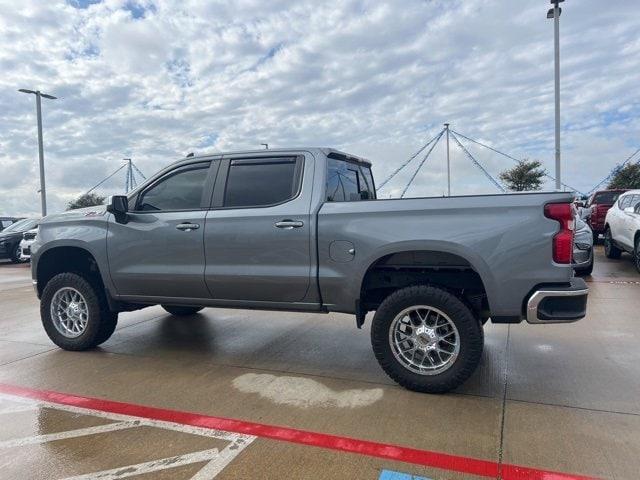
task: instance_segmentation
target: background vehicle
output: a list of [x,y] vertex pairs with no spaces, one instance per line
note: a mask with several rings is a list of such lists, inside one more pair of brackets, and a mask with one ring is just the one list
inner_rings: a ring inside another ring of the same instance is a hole
[[9,259],[14,263],[20,263],[20,243],[23,238],[23,233],[35,227],[38,221],[37,219],[24,219],[14,223],[0,232],[0,259]]
[[574,269],[577,275],[590,275],[593,270],[594,261],[593,250],[593,234],[591,229],[587,223],[579,216],[576,216],[575,221],[575,232],[573,254],[572,260]]
[[6,228],[16,222],[23,219],[24,218],[16,217],[0,217],[0,232],[1,232]]
[[369,161],[327,148],[296,150],[267,150],[185,158],[161,171],[127,196],[113,196],[106,207],[92,207],[46,217],[32,246],[32,277],[40,300],[43,324],[52,341],[62,348],[76,351],[91,348],[109,339],[116,326],[118,312],[158,304],[174,315],[192,315],[207,306],[354,314],[360,328],[368,311],[375,311],[371,329],[372,348],[381,366],[390,377],[411,390],[442,393],[458,386],[470,376],[480,361],[484,339],[482,326],[489,318],[496,323],[537,323],[572,322],[584,317],[588,290],[583,280],[575,277],[571,265],[574,209],[570,192],[377,200]]
[[30,254],[31,256],[30,247],[34,242],[37,235],[38,229],[34,228],[23,233],[23,238],[19,245],[20,249],[20,260],[24,262],[30,261]]
[[587,207],[591,209],[591,212],[588,221],[593,233],[594,239],[594,243],[597,243],[600,234],[605,234],[605,220],[607,212],[616,201],[620,195],[627,190],[622,189],[618,189],[616,190],[603,190],[595,192],[590,198]]
[[636,267],[640,273],[640,190],[632,190],[620,195],[616,203],[609,211],[606,216],[605,237],[605,253],[607,257],[615,259],[620,258],[622,251],[627,251],[633,255]]

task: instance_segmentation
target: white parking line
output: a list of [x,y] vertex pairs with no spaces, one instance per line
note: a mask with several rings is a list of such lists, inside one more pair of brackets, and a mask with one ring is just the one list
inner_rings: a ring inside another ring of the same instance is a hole
[[139,422],[141,426],[146,426],[179,431],[185,433],[204,436],[232,442],[240,438],[256,438],[250,435],[245,435],[217,430],[173,423],[159,420],[145,419],[133,416],[108,413],[85,408],[58,404],[44,401],[25,400],[24,398],[16,397],[6,394],[0,394],[0,398],[4,398],[10,400],[20,400],[23,404],[28,404],[32,409],[36,409],[44,407],[71,413],[93,416],[115,421],[135,421]]
[[32,436],[3,441],[0,441],[0,448],[8,448],[45,443],[54,441],[74,438],[84,436],[97,434],[116,431],[140,426],[140,422],[135,421],[129,422],[121,422],[102,425],[66,431],[55,433]]
[[220,453],[217,449],[206,450],[147,462],[134,465],[125,466],[116,468],[72,477],[68,477],[63,480],[114,480],[142,474],[151,473],[210,460]]
[[191,480],[206,480],[215,478],[238,454],[253,442],[256,437],[252,437],[251,439],[239,438],[226,447],[213,459],[191,478]]
[[131,465],[70,477],[64,480],[114,480],[147,473],[151,473],[201,462],[208,462],[192,478],[192,480],[206,480],[213,479],[239,454],[255,440],[255,436],[178,424],[170,422],[148,419],[127,415],[107,413],[85,408],[31,400],[0,393],[0,398],[21,404],[0,411],[0,413],[48,408],[55,410],[107,419],[116,422],[109,424],[61,432],[1,441],[0,448],[16,447],[36,444],[138,427],[150,427],[207,437],[230,442],[223,450],[212,449]]
[[35,405],[15,405],[17,406],[8,407],[0,409],[0,415],[3,415],[12,414],[30,411],[35,411],[39,408]]

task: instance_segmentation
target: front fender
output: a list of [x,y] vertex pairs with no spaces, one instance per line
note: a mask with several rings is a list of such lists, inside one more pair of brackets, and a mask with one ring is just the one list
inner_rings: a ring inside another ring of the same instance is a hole
[[61,247],[77,248],[86,251],[95,259],[104,284],[109,290],[113,291],[113,286],[109,275],[106,246],[107,224],[105,217],[100,216],[92,219],[86,218],[76,221],[50,222],[41,224],[36,239],[32,245],[31,268],[33,280],[37,280],[37,273],[40,260],[46,253]]

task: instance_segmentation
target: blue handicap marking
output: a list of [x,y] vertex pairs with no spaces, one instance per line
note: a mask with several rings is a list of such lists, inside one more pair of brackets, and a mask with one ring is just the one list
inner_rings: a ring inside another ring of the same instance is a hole
[[400,472],[383,469],[380,473],[379,480],[431,480],[431,479],[424,477],[411,475],[411,474]]

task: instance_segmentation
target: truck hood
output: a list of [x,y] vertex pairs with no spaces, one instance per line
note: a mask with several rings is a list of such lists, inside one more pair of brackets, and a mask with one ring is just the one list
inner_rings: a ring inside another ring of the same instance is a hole
[[106,205],[99,205],[71,210],[60,213],[48,215],[40,222],[43,223],[55,222],[72,220],[76,221],[82,218],[102,216],[106,215]]

